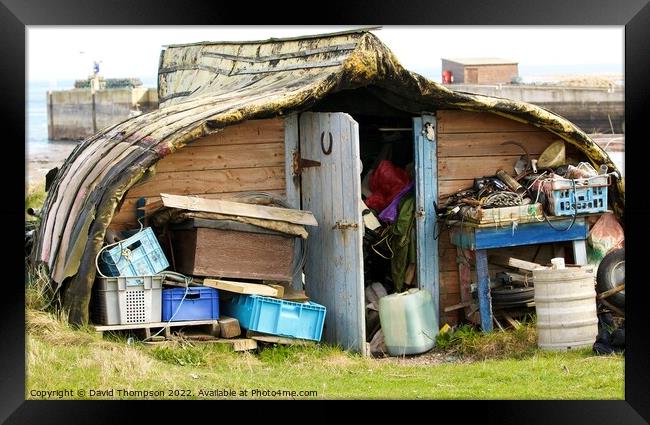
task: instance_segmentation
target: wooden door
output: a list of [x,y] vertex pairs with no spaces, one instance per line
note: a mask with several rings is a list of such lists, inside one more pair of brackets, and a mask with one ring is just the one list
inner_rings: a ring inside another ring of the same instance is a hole
[[436,214],[434,203],[438,201],[437,142],[437,132],[436,117],[429,115],[424,115],[413,119],[415,171],[416,206],[417,272],[419,287],[430,292],[434,302],[435,309],[434,316],[436,321],[434,329],[439,329],[439,265],[438,242],[435,236],[441,232],[436,225]]
[[312,211],[318,222],[318,227],[310,227],[307,242],[307,254],[305,266],[305,288],[311,299],[327,308],[323,340],[341,346],[345,349],[365,353],[365,325],[362,242],[363,225],[359,203],[361,196],[358,124],[346,113],[315,113],[307,112],[300,115],[300,155],[303,160],[318,161],[320,165],[305,167],[301,169],[301,189],[302,209]]

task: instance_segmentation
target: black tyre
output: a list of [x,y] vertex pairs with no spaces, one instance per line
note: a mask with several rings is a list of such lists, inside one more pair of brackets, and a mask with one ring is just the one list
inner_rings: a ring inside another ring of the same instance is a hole
[[534,301],[534,287],[519,288],[507,287],[497,288],[491,290],[492,302],[493,306],[511,307],[524,305],[530,302]]
[[[625,250],[622,248],[611,252],[606,255],[599,265],[597,273],[597,292],[601,293],[625,283]],[[624,290],[608,297],[607,301],[616,306],[623,309],[625,306],[625,292]]]

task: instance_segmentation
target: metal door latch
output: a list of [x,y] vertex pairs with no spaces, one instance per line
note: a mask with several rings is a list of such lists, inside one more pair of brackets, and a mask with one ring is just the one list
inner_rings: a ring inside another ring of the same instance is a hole
[[335,225],[334,225],[332,229],[346,230],[349,229],[358,229],[358,224],[356,223],[351,223],[344,221],[337,221]]

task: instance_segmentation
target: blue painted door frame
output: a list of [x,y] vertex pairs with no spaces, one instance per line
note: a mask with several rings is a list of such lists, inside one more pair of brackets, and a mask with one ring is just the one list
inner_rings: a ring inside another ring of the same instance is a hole
[[430,292],[434,301],[435,310],[434,315],[436,321],[434,329],[439,329],[439,265],[438,242],[435,238],[436,230],[436,214],[434,204],[438,200],[437,167],[437,133],[436,118],[431,115],[425,115],[413,119],[414,150],[415,166],[417,257],[417,275],[420,288]]

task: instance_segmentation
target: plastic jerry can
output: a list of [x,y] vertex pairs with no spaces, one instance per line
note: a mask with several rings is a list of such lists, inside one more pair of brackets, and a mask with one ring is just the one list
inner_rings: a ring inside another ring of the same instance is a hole
[[392,356],[397,356],[423,353],[433,348],[438,330],[436,324],[433,300],[431,294],[425,290],[414,288],[406,292],[388,295],[379,299],[379,313],[381,326],[388,352]]

